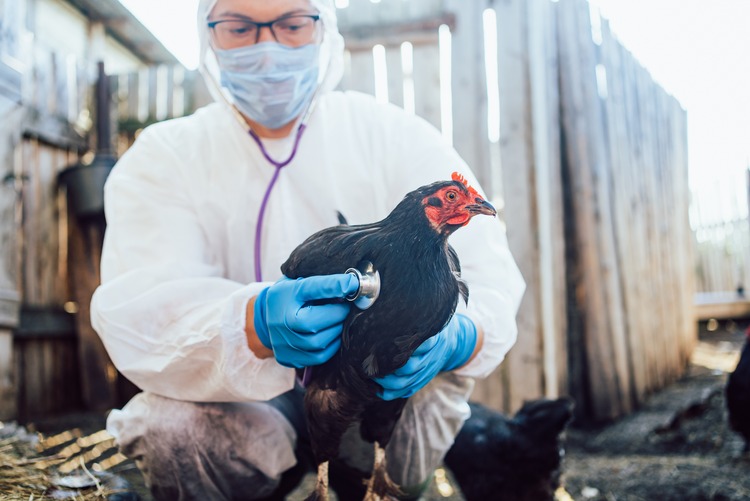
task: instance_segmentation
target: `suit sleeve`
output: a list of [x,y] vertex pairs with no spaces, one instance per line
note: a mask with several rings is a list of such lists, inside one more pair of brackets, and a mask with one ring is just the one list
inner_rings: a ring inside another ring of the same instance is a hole
[[159,132],[146,129],[113,170],[105,186],[105,210],[108,223],[102,257],[102,283],[93,295],[90,321],[102,340],[115,366],[141,389],[175,399],[194,401],[226,401],[267,400],[293,387],[293,371],[277,364],[274,359],[258,360],[247,346],[244,330],[246,302],[266,285],[261,283],[243,284],[222,278],[220,262],[200,225],[190,198],[189,180],[180,176],[180,157],[165,146]]

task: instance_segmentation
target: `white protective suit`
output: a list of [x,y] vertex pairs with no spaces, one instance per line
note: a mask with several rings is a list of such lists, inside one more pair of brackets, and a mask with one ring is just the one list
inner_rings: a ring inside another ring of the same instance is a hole
[[[435,181],[450,179],[452,171],[462,172],[473,186],[480,188],[468,167],[432,126],[394,106],[377,104],[371,95],[333,91],[342,74],[343,45],[331,0],[311,1],[320,12],[325,30],[322,43],[318,98],[294,160],[284,168],[270,198],[262,234],[262,283],[254,281],[254,236],[261,201],[274,171],[224,98],[215,92],[218,102],[198,110],[194,115],[149,126],[113,169],[105,188],[107,228],[102,258],[102,283],[92,299],[91,318],[117,368],[145,392],[187,402],[231,402],[266,401],[293,388],[296,373],[271,359],[259,360],[248,347],[244,329],[247,300],[281,277],[280,266],[294,248],[313,232],[337,224],[337,210],[353,225],[383,219],[410,190]],[[499,364],[516,339],[515,317],[525,285],[508,249],[502,224],[496,219],[478,216],[449,239],[458,253],[471,294],[467,312],[460,301],[459,310],[468,314],[484,331],[484,347],[471,363],[455,372],[464,376],[485,377]],[[202,0],[199,15],[203,73],[218,82],[205,21],[214,1]],[[288,158],[295,134],[286,139],[263,141],[270,155],[279,160]],[[127,408],[110,416],[110,429],[120,433],[129,413]]]

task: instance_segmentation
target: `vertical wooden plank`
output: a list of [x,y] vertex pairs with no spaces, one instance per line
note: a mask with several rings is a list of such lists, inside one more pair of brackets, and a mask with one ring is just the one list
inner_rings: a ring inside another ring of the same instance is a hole
[[441,129],[440,86],[440,62],[439,49],[437,44],[426,44],[424,45],[415,45],[413,49],[414,67],[415,109],[415,114],[425,119],[438,129]]
[[22,194],[23,212],[22,221],[23,229],[21,262],[23,267],[21,271],[22,288],[21,293],[24,301],[33,303],[38,300],[39,293],[37,289],[36,272],[38,241],[37,234],[33,230],[37,224],[35,218],[37,213],[36,206],[38,187],[38,167],[40,150],[38,141],[32,139],[24,142],[23,166],[22,175],[26,180]]
[[78,352],[82,402],[88,410],[105,410],[117,405],[117,373],[99,337],[90,324],[90,304],[93,293],[100,282],[100,263],[105,227],[104,217],[80,222],[72,215],[68,215],[69,238],[70,280],[74,300],[78,305],[78,310],[75,316],[78,339]]
[[159,65],[155,67],[155,105],[154,116],[156,120],[160,121],[165,120],[168,116],[170,107],[169,104],[171,92],[171,74],[168,65]]
[[660,264],[658,234],[658,218],[655,184],[654,162],[652,144],[653,131],[652,122],[652,104],[645,71],[640,65],[635,64],[636,83],[639,100],[639,119],[642,133],[639,141],[640,147],[643,152],[643,161],[641,173],[646,226],[646,241],[648,245],[646,260],[648,267],[648,273],[651,278],[646,285],[646,294],[647,300],[651,307],[650,321],[648,326],[652,352],[651,357],[654,377],[653,388],[660,388],[666,383],[667,377],[663,361],[666,349],[663,334],[664,330],[662,317],[659,313],[663,307],[663,292],[660,277]]
[[373,95],[375,94],[374,66],[372,53],[371,50],[359,50],[350,52],[350,58],[351,76],[349,89]]
[[670,98],[667,104],[672,116],[670,133],[673,143],[672,151],[675,177],[678,181],[679,187],[675,201],[676,210],[674,223],[676,231],[674,244],[681,249],[676,266],[678,270],[679,312],[678,318],[681,322],[678,326],[682,338],[681,349],[681,375],[687,366],[697,341],[697,325],[694,300],[695,292],[695,275],[694,271],[695,255],[694,239],[689,220],[690,200],[689,175],[688,176],[686,114],[676,99]]
[[638,403],[646,394],[645,368],[643,357],[639,355],[644,350],[640,333],[643,328],[639,320],[644,317],[637,302],[635,286],[642,278],[635,274],[634,247],[641,238],[637,235],[638,224],[634,222],[638,217],[632,213],[634,209],[631,178],[633,167],[626,127],[627,123],[624,92],[625,80],[619,45],[611,33],[608,22],[603,21],[601,25],[602,39],[601,52],[606,71],[606,82],[607,96],[604,101],[609,161],[611,169],[611,199],[618,266],[622,270],[621,279],[624,313],[623,317],[627,343],[628,364],[631,383],[631,400]]
[[664,308],[663,312],[665,340],[667,350],[664,362],[667,366],[667,377],[669,382],[675,381],[681,372],[680,359],[680,338],[677,327],[679,322],[679,313],[677,309],[676,268],[677,257],[675,254],[673,233],[675,229],[674,221],[675,205],[675,192],[680,188],[673,176],[673,165],[669,156],[670,139],[669,134],[670,130],[664,104],[667,94],[651,80],[653,95],[655,116],[654,123],[656,130],[655,138],[656,142],[657,190],[657,201],[662,222],[659,231],[661,245],[660,250],[660,256],[662,265]]
[[4,119],[0,122],[0,176],[4,181],[0,186],[2,193],[0,197],[0,263],[0,420],[14,420],[17,416],[17,380],[14,374],[14,354],[12,331],[18,324],[19,306],[19,265],[18,246],[20,241],[18,231],[18,202],[23,185],[23,179],[20,172],[21,134],[21,122],[25,111],[20,107],[5,109]]
[[150,101],[150,77],[151,73],[149,68],[143,68],[136,73],[136,77],[137,93],[133,96],[136,100],[136,112],[132,116],[137,118],[139,122],[144,122],[149,119]]
[[551,399],[567,393],[567,343],[565,314],[564,229],[560,168],[558,71],[556,49],[555,14],[554,5],[547,0],[532,0],[528,5],[528,46],[530,97],[534,164],[535,174],[531,177],[534,184],[534,195],[537,201],[537,241],[539,257],[539,283],[534,286],[539,288],[539,306],[542,340],[544,395]]
[[563,104],[563,126],[567,144],[567,157],[575,218],[574,225],[578,255],[575,260],[578,275],[574,283],[576,304],[584,320],[582,336],[586,349],[585,364],[588,380],[579,398],[583,400],[589,415],[597,419],[611,419],[631,408],[629,381],[619,274],[615,257],[611,211],[609,207],[609,178],[600,112],[601,106],[596,85],[594,48],[591,38],[588,3],[571,0],[560,2],[559,8],[561,57],[560,63]]
[[403,84],[404,80],[402,68],[401,51],[400,45],[386,47],[386,59],[388,83],[389,102],[395,105],[403,108]]
[[[626,381],[624,390],[628,401],[634,405],[638,400],[638,392],[634,366],[634,349],[638,350],[638,343],[633,341],[629,302],[632,298],[628,288],[632,281],[630,255],[623,245],[627,246],[630,239],[627,226],[628,204],[627,180],[623,178],[623,172],[628,170],[630,162],[624,138],[622,108],[621,73],[616,55],[610,46],[614,43],[609,32],[607,23],[599,19],[602,30],[602,46],[598,53],[597,75],[600,79],[599,90],[607,119],[605,123],[605,142],[607,146],[608,191],[605,196],[610,199],[601,201],[608,206],[611,215],[613,260],[619,272],[618,281],[613,285],[619,288],[620,300],[622,310],[620,332],[621,344],[624,348],[624,362],[627,369],[620,377]],[[620,186],[621,181],[625,186]]]
[[72,124],[77,123],[82,106],[79,95],[78,68],[78,62],[75,55],[70,54],[65,57],[65,74],[67,101],[67,113],[65,118]]
[[2,328],[0,331],[0,421],[9,421],[16,418],[18,409],[16,404],[17,396],[16,382],[13,373],[13,363],[14,355],[12,330],[7,328]]
[[343,74],[341,80],[338,85],[337,89],[345,91],[353,89],[352,78],[351,56],[351,52],[349,49],[345,49],[343,57]]
[[[602,106],[600,94],[596,79],[597,69],[595,65],[593,85],[588,89],[597,106],[588,109],[588,121],[592,129],[596,151],[591,157],[595,159],[593,176],[598,208],[598,236],[602,262],[602,286],[611,323],[611,339],[605,342],[611,343],[611,350],[613,357],[613,365],[620,394],[620,407],[617,413],[626,413],[632,410],[634,403],[632,399],[630,368],[628,361],[627,334],[625,327],[625,314],[621,281],[621,272],[617,257],[614,225],[611,202],[612,196],[611,172],[612,168],[607,156],[607,147],[604,134],[606,125],[603,121],[601,112]],[[598,51],[592,43],[589,5],[584,1],[579,11],[579,27],[586,30],[586,36],[580,37],[596,57]],[[594,65],[598,64],[598,59],[593,59]]]
[[173,75],[172,80],[173,90],[172,94],[171,117],[180,117],[189,113],[187,108],[185,82],[186,84],[186,70],[181,66],[173,66],[172,69]]
[[[528,2],[519,0],[515,0],[494,5],[498,22],[498,62],[500,109],[500,161],[503,184],[504,212],[510,249],[526,282],[526,292],[517,314],[518,340],[502,364],[509,374],[502,407],[508,412],[517,410],[525,400],[544,396],[543,345],[541,316],[540,257],[537,236],[539,218],[535,176],[538,166],[535,158],[529,74],[528,44],[531,37],[530,28]],[[540,29],[541,25],[533,22],[533,29]],[[543,133],[541,122],[539,132]]]
[[673,345],[671,361],[673,365],[671,375],[673,380],[682,375],[692,349],[696,331],[695,322],[691,321],[693,316],[692,300],[686,304],[686,291],[690,297],[694,296],[694,286],[688,278],[694,272],[688,259],[692,254],[692,243],[685,239],[685,234],[690,232],[688,216],[688,186],[687,163],[682,154],[688,148],[681,134],[682,112],[678,106],[674,106],[675,100],[662,89],[657,87],[662,137],[662,158],[665,174],[663,179],[664,209],[668,239],[664,258],[668,264],[670,295],[669,315],[671,335],[670,341]]
[[147,103],[147,116],[146,120],[154,120],[158,113],[158,85],[159,67],[155,66],[151,66],[146,70],[148,94]]
[[26,381],[27,391],[25,400],[27,404],[26,411],[28,416],[43,415],[46,410],[45,406],[49,401],[42,398],[47,380],[43,358],[43,342],[39,340],[32,340],[25,343],[26,359],[26,372],[24,376]]
[[47,107],[46,95],[46,73],[43,64],[42,53],[39,49],[35,47],[31,55],[31,59],[29,67],[30,79],[28,83],[29,93],[25,102],[29,105],[41,111],[46,111]]
[[629,225],[631,234],[628,239],[630,246],[627,250],[632,257],[631,280],[628,281],[632,286],[632,346],[636,349],[641,346],[642,350],[633,354],[634,370],[638,370],[638,379],[634,379],[638,394],[647,393],[654,389],[656,380],[655,358],[651,333],[651,322],[652,308],[649,306],[651,299],[648,295],[650,281],[642,280],[651,273],[648,267],[649,242],[646,228],[649,217],[646,211],[646,202],[643,189],[644,179],[644,161],[643,150],[640,145],[643,136],[640,123],[639,96],[636,80],[635,62],[631,54],[619,45],[620,60],[622,65],[623,89],[623,98],[630,167],[623,173],[629,189],[628,201],[632,220]]
[[77,93],[78,97],[77,98],[78,108],[77,113],[80,118],[85,118],[88,109],[89,97],[91,90],[87,68],[83,61],[77,63],[76,73]]
[[124,118],[140,120],[142,118],[140,111],[141,107],[140,104],[141,100],[140,95],[142,91],[142,88],[140,84],[142,72],[132,72],[127,77],[128,79],[126,95],[127,101],[127,112],[122,113]]
[[[453,136],[454,147],[471,168],[484,189],[489,190],[491,186],[491,179],[487,123],[487,94],[484,64],[483,25],[482,13],[490,4],[485,0],[467,2],[460,0],[446,0],[443,7],[456,16],[456,25],[452,33],[451,61]],[[419,59],[415,56],[415,65]],[[488,192],[490,196],[497,195]]]
[[22,421],[38,418],[76,409],[79,405],[77,378],[75,372],[74,343],[69,339],[28,338],[15,341],[14,348],[17,354],[15,372],[19,382],[18,407],[18,417]]
[[48,147],[47,159],[48,163],[42,166],[40,176],[42,201],[41,206],[41,215],[42,226],[35,230],[43,232],[44,238],[40,243],[42,247],[40,254],[41,259],[40,268],[42,272],[40,279],[42,286],[42,303],[47,305],[60,304],[65,290],[57,279],[58,275],[59,217],[55,201],[57,193],[57,171],[65,166],[66,152],[58,148]]
[[178,78],[175,72],[176,66],[174,65],[164,66],[164,91],[164,96],[163,100],[165,108],[163,112],[163,119],[176,117],[173,112],[175,106],[174,105],[175,94],[177,89],[178,84],[177,80]]
[[54,68],[54,85],[53,89],[55,105],[53,109],[55,114],[62,119],[67,120],[71,113],[69,108],[70,104],[70,95],[71,89],[69,85],[67,56],[63,54],[54,52],[51,54],[52,60],[52,64]]
[[35,375],[26,368],[34,365],[32,359],[32,348],[29,341],[14,341],[15,361],[16,365],[15,372],[18,389],[17,401],[19,419],[23,420],[31,413],[35,411],[32,406],[34,405],[33,400],[29,402],[29,395],[33,394],[34,390],[33,386],[39,378],[38,375]]

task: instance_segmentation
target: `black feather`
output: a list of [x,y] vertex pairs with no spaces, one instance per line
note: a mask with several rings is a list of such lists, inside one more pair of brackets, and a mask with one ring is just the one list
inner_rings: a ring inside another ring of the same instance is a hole
[[729,376],[725,390],[726,402],[730,427],[742,436],[745,442],[744,452],[750,452],[750,339],[745,341],[740,355],[740,359],[735,369]]

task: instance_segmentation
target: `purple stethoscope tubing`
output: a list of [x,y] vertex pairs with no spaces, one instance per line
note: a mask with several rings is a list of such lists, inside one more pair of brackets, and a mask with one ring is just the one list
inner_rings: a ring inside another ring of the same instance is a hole
[[266,160],[275,167],[275,171],[264,195],[258,215],[255,234],[254,247],[254,266],[255,278],[257,282],[262,282],[261,261],[261,243],[263,222],[270,195],[277,181],[282,168],[289,164],[295,156],[303,133],[307,125],[304,122],[299,125],[296,135],[292,151],[287,159],[281,162],[277,161],[270,156],[259,137],[252,129],[249,129],[249,135],[255,140]]
[[[261,261],[261,246],[262,228],[266,209],[272,191],[278,179],[282,168],[289,164],[295,156],[303,133],[306,127],[304,119],[299,126],[296,135],[292,151],[287,159],[282,162],[278,162],[269,155],[258,135],[251,129],[248,130],[249,134],[254,140],[267,161],[275,167],[275,171],[264,195],[258,215],[256,227],[254,246],[254,267],[256,282],[262,282]],[[312,372],[311,368],[307,367],[297,373],[297,378],[298,382],[303,388],[307,386],[312,376]]]
[[[296,155],[301,138],[317,100],[317,90],[311,100],[298,127],[292,151],[287,159],[282,162],[278,162],[271,157],[265,148],[260,138],[252,128],[247,129],[249,134],[257,144],[264,157],[269,163],[275,167],[275,171],[264,195],[258,217],[256,228],[254,246],[254,269],[256,282],[262,282],[261,263],[261,239],[263,222],[265,213],[271,192],[278,179],[281,169],[290,163]],[[240,124],[246,127],[246,123],[244,118],[234,105],[228,100],[214,76],[208,73],[209,77],[208,80],[215,89],[218,95],[228,106]]]

